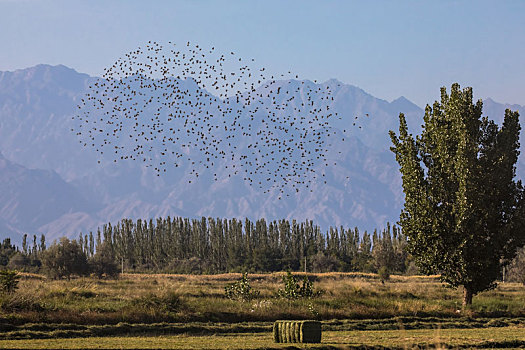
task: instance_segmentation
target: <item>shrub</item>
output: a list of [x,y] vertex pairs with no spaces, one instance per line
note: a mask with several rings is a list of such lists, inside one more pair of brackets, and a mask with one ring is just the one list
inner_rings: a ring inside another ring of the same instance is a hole
[[73,275],[85,276],[89,272],[86,255],[82,250],[79,244],[75,240],[71,241],[67,238],[63,236],[58,243],[56,242],[42,254],[42,261],[46,273],[51,277],[55,279],[65,277],[68,279]]
[[225,294],[228,299],[235,300],[248,301],[252,299],[257,297],[260,293],[259,291],[252,291],[248,278],[248,275],[245,271],[242,275],[241,279],[233,283],[226,286],[225,289]]
[[44,308],[41,304],[39,300],[33,296],[20,293],[14,294],[6,294],[0,295],[0,310],[4,312],[36,311],[39,312],[44,310]]
[[2,270],[4,271],[0,271],[0,289],[5,293],[13,293],[18,287],[18,285],[20,277],[16,271],[10,270]]
[[383,283],[386,281],[388,281],[390,278],[390,274],[388,268],[385,266],[383,266],[379,268],[378,273],[379,277]]
[[90,270],[96,277],[100,278],[104,277],[109,278],[117,278],[119,274],[119,268],[116,262],[114,254],[111,245],[107,242],[105,242],[99,246],[94,256],[89,259],[89,264]]
[[306,298],[310,298],[318,296],[322,294],[322,291],[314,291],[314,287],[313,282],[309,280],[307,276],[305,276],[302,282],[302,286],[300,286],[296,278],[291,274],[293,273],[289,272],[282,278],[284,285],[284,289],[279,289],[277,293],[279,297],[290,299]]

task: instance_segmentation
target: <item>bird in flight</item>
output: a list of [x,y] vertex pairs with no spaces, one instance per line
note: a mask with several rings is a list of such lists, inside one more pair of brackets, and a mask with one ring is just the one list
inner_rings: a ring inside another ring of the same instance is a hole
[[326,183],[325,168],[330,160],[329,151],[336,133],[330,121],[342,118],[335,112],[333,87],[304,80],[297,80],[299,76],[290,71],[286,74],[270,74],[268,69],[256,65],[255,60],[237,57],[234,51],[219,52],[214,46],[208,49],[190,42],[178,46],[172,42],[165,44],[150,41],[145,45],[128,52],[104,70],[104,74],[88,87],[88,91],[78,104],[74,131],[83,145],[94,149],[102,158],[114,162],[137,161],[152,169],[159,176],[170,173],[169,169],[184,169],[188,185],[208,173],[216,182],[239,176],[247,183],[267,193],[275,190],[294,193],[303,190],[312,191],[312,184],[318,181]]

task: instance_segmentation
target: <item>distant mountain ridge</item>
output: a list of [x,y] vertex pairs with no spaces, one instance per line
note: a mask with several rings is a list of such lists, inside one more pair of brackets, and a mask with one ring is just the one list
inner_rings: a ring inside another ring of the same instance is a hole
[[66,183],[56,172],[49,170],[28,169],[22,166],[12,163],[0,154],[0,228],[15,234],[14,240],[23,232],[32,232],[37,228],[59,218],[68,213],[82,211],[91,211],[94,207],[88,201],[84,199],[72,185]]
[[[402,96],[391,102],[379,99],[354,86],[343,84],[334,79],[317,85],[321,87],[331,86],[334,98],[329,107],[343,117],[331,125],[339,135],[347,128],[346,141],[333,144],[333,155],[339,164],[327,168],[327,184],[315,183],[312,192],[299,192],[297,196],[278,200],[275,190],[266,195],[244,183],[241,178],[220,179],[216,183],[206,173],[189,186],[187,179],[188,169],[180,169],[167,176],[157,177],[152,170],[134,162],[110,164],[102,159],[102,165],[97,164],[98,156],[93,150],[81,146],[71,129],[73,125],[72,117],[88,86],[96,79],[64,66],[40,65],[12,72],[0,72],[0,151],[5,157],[0,157],[0,177],[6,184],[0,184],[0,198],[4,204],[0,211],[0,235],[19,235],[24,232],[46,234],[49,240],[64,235],[76,237],[80,231],[87,232],[106,222],[115,223],[123,218],[147,218],[161,216],[263,218],[271,220],[284,218],[302,220],[311,219],[325,230],[330,226],[360,227],[361,231],[384,226],[387,221],[396,222],[402,205],[401,179],[393,155],[389,150],[388,130],[397,130],[399,112],[406,114],[410,129],[417,133],[422,123],[423,110]],[[484,111],[488,116],[501,116],[505,106],[487,98]],[[369,118],[359,118],[359,128],[351,126],[355,117],[369,114]],[[282,84],[315,84],[308,81],[289,81]],[[19,174],[20,182],[13,181],[13,174]],[[523,106],[511,106],[524,112]]]

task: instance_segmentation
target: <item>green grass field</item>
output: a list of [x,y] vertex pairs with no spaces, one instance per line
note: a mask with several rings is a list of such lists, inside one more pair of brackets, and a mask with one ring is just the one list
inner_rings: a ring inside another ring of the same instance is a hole
[[320,319],[323,323],[323,343],[306,348],[350,348],[364,346],[379,348],[510,348],[525,347],[525,287],[519,284],[509,283],[501,284],[494,290],[475,296],[473,306],[467,310],[460,310],[461,291],[443,287],[435,277],[408,276],[395,276],[384,285],[374,274],[342,273],[308,274],[315,282],[315,288],[324,291],[320,297],[303,300],[288,300],[275,297],[280,287],[282,273],[249,275],[252,288],[261,292],[256,298],[245,302],[230,300],[225,297],[224,287],[239,278],[240,274],[200,276],[172,275],[124,275],[118,280],[99,280],[91,278],[73,279],[69,281],[53,281],[37,275],[24,275],[18,291],[13,295],[0,296],[0,348],[40,348],[44,349],[117,348],[127,349],[142,348],[262,349],[294,346],[305,348],[302,344],[273,344],[272,325],[276,319]]

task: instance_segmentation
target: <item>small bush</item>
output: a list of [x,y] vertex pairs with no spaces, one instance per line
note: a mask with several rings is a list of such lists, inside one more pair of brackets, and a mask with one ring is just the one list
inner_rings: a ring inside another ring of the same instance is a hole
[[247,273],[243,273],[241,279],[231,284],[230,284],[225,287],[225,293],[226,297],[232,300],[248,301],[259,296],[260,292],[258,291],[253,291],[251,287],[249,282]]
[[16,271],[10,270],[2,270],[4,271],[0,271],[0,289],[5,293],[10,293],[8,294],[15,292],[18,287],[18,285],[20,277]]
[[88,260],[90,270],[96,277],[101,278],[117,278],[119,274],[119,268],[117,263],[115,257],[112,247],[106,242],[98,247],[95,255]]
[[385,266],[381,266],[383,267],[379,268],[378,273],[379,277],[383,283],[386,281],[388,281],[390,278],[390,274],[388,268]]
[[307,276],[305,276],[302,282],[302,286],[300,286],[298,282],[291,272],[288,272],[286,276],[283,276],[282,280],[284,284],[284,289],[279,289],[277,293],[279,297],[290,299],[309,298],[315,297],[321,295],[323,291],[314,291],[314,287],[313,282],[309,280]]
[[312,316],[316,319],[319,319],[320,317],[320,315],[316,308],[314,306],[312,302],[308,302],[308,310]]
[[17,294],[13,294],[9,295],[5,294],[0,297],[0,310],[6,312],[34,311],[43,311],[44,307],[40,303],[40,302],[33,297],[30,297],[26,295]]
[[159,312],[170,312],[170,313],[179,311],[182,304],[180,298],[177,294],[171,292],[165,294],[161,296],[154,295],[152,294],[132,300],[132,305],[139,308],[147,309]]
[[87,258],[81,247],[75,240],[71,241],[67,237],[62,237],[59,242],[55,242],[47,249],[42,254],[42,261],[44,269],[50,278],[58,279],[65,277],[69,280],[72,275],[84,276],[89,273]]

